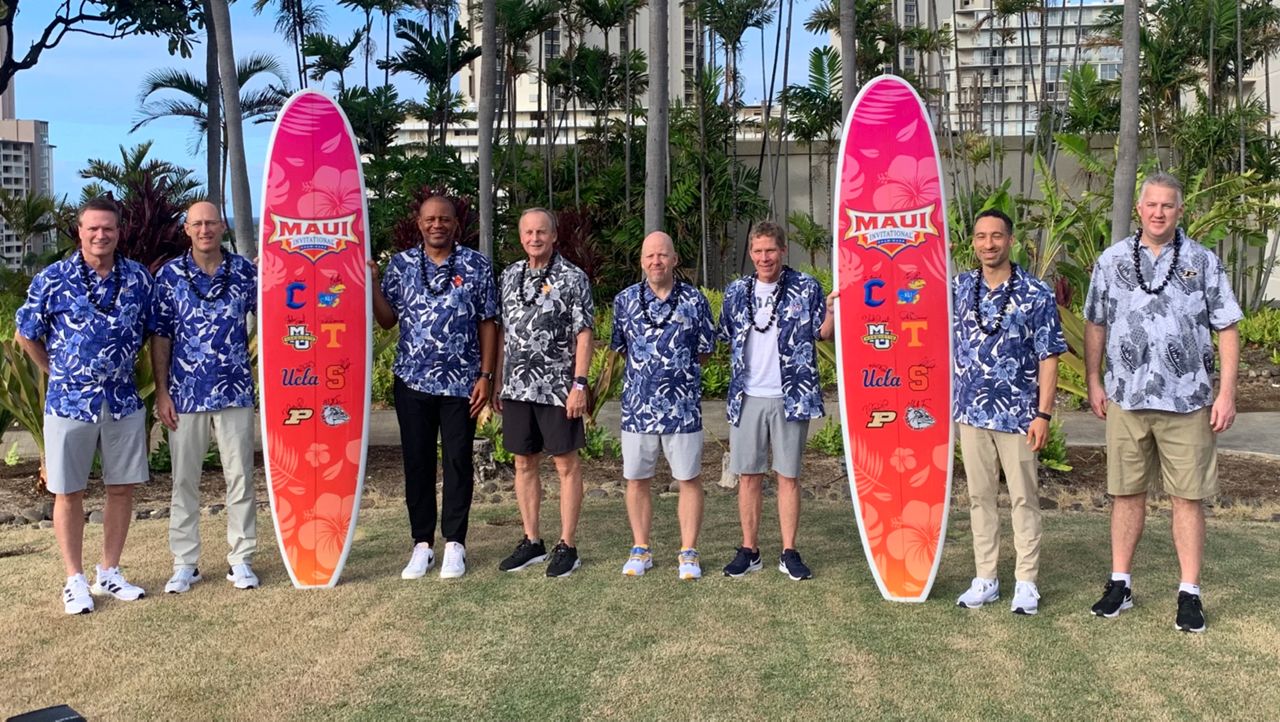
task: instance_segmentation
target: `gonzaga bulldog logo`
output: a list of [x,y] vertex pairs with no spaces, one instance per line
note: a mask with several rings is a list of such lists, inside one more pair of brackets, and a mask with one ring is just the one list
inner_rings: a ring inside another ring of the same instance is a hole
[[938,232],[931,220],[935,207],[934,203],[924,208],[883,213],[864,212],[846,208],[849,224],[844,240],[854,239],[859,246],[880,251],[892,258],[902,250],[924,244],[929,236],[937,236]]
[[305,256],[313,263],[328,253],[337,253],[343,251],[349,244],[358,244],[360,241],[355,232],[355,214],[330,219],[297,219],[285,217],[272,213],[271,218],[274,229],[267,243],[279,243],[282,250]]

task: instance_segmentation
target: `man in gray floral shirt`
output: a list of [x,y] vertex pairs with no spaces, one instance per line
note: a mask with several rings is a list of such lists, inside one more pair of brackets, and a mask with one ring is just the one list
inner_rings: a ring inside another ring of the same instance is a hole
[[592,352],[594,309],[587,274],[555,252],[556,226],[554,215],[545,209],[526,209],[519,221],[520,240],[528,258],[508,266],[500,280],[500,378],[495,381],[495,408],[503,414],[503,445],[515,458],[515,489],[525,534],[511,555],[499,564],[501,571],[515,571],[546,560],[547,554],[538,529],[541,491],[538,468],[542,453],[552,455],[560,480],[561,538],[552,553],[546,572],[549,577],[566,577],[581,565],[574,542],[583,493],[578,450],[586,444],[582,416],[587,410],[586,384]]
[[[1240,344],[1237,322],[1243,317],[1218,256],[1186,236],[1177,225],[1183,211],[1181,183],[1169,174],[1150,175],[1142,185],[1137,209],[1142,224],[1137,233],[1103,251],[1095,266],[1085,308],[1085,347],[1088,394],[1093,413],[1107,421],[1108,492],[1113,496],[1111,533],[1112,573],[1102,598],[1091,609],[1096,616],[1113,618],[1132,606],[1131,558],[1143,532],[1148,488],[1160,480],[1173,501],[1173,537],[1181,571],[1175,628],[1192,633],[1205,630],[1199,583],[1205,536],[1203,500],[1217,494],[1216,435],[1230,427],[1236,415],[1235,396]],[[1217,332],[1220,363],[1219,389],[1215,397],[1212,376],[1214,361],[1213,332]],[[1101,370],[1104,353],[1107,360],[1105,382]]]

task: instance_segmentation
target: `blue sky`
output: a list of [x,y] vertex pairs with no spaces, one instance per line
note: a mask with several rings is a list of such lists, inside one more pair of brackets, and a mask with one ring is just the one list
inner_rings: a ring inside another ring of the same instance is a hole
[[[77,175],[92,157],[118,161],[120,144],[128,148],[148,140],[155,141],[150,156],[192,168],[203,181],[204,155],[192,155],[192,123],[178,118],[157,120],[130,135],[129,128],[137,121],[138,93],[146,73],[161,67],[181,68],[201,78],[204,71],[203,46],[196,46],[192,59],[170,56],[164,39],[143,37],[111,40],[71,33],[55,48],[45,52],[36,66],[15,76],[17,118],[48,121],[54,152],[54,193],[75,202],[85,181]],[[255,16],[248,1],[231,4],[235,49],[238,58],[257,51],[276,55],[296,79],[291,50],[274,30],[271,16]],[[805,83],[808,49],[826,40],[806,34],[802,26],[816,0],[799,0],[794,8],[791,83]],[[758,31],[749,32],[743,66],[745,102],[758,102],[765,91],[760,63],[762,42]],[[270,126],[246,125],[246,150],[255,209]],[[15,55],[21,55],[52,16],[33,2],[24,4],[15,22]],[[345,38],[361,23],[363,17],[335,5],[329,7],[326,32]],[[420,98],[424,87],[406,79],[398,82],[402,97]],[[763,56],[772,59],[774,28],[766,30]],[[349,84],[361,82],[362,64],[348,73]],[[381,22],[375,21],[375,37],[382,38]]]

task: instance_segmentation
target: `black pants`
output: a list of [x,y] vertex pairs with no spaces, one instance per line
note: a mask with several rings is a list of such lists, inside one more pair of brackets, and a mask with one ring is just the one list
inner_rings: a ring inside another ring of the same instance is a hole
[[425,394],[412,389],[396,377],[393,390],[395,406],[400,429],[405,476],[406,500],[414,543],[427,542],[434,545],[437,516],[435,495],[437,454],[436,440],[439,435],[442,451],[443,483],[440,528],[445,541],[465,543],[474,485],[472,447],[476,424],[469,412],[469,399]]

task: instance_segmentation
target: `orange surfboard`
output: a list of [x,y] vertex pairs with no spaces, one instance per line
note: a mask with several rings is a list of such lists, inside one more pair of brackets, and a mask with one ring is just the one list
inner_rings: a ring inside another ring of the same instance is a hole
[[899,77],[885,75],[866,83],[850,108],[838,157],[838,186],[835,192],[833,274],[840,294],[836,307],[836,343],[846,462],[861,541],[878,588],[887,600],[918,602],[926,600],[938,568],[946,527],[952,470],[950,277],[945,204],[939,155],[929,116],[913,88]]
[[372,368],[370,281],[366,261],[369,256],[366,199],[358,150],[348,121],[337,104],[321,92],[302,90],[291,97],[280,111],[269,142],[261,208],[258,344],[264,462],[274,525],[285,565],[296,588],[331,587],[337,583],[352,544],[365,472]]

